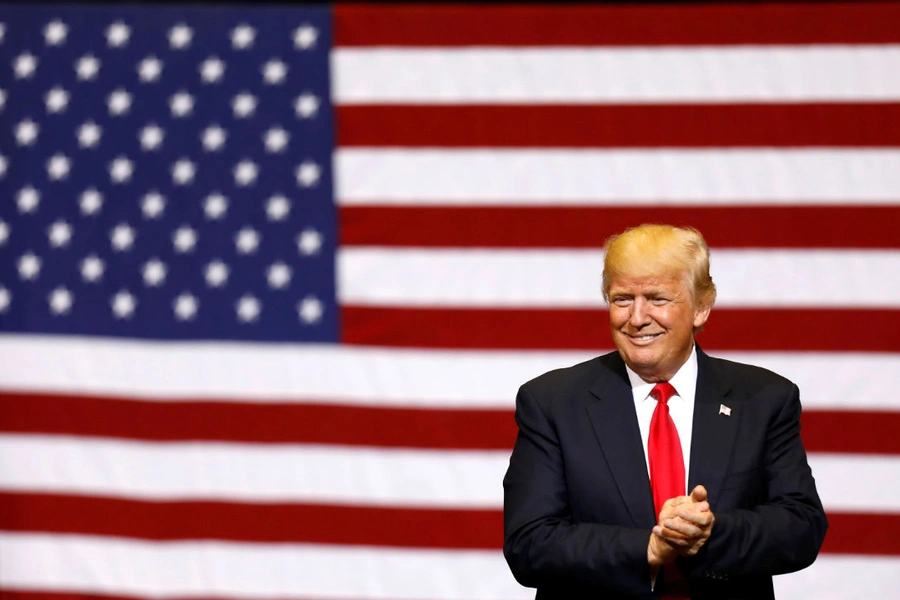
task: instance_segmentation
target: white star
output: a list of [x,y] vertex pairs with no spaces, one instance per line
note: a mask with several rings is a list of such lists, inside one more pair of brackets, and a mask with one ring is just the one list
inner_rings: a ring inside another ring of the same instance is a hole
[[194,106],[194,98],[186,92],[179,92],[172,96],[169,103],[172,115],[176,117],[184,117],[190,115]]
[[188,159],[182,158],[173,164],[171,171],[173,182],[177,185],[186,185],[192,183],[195,176],[196,170],[195,164]]
[[6,157],[2,155],[0,155],[0,178],[3,178],[7,172],[8,164]]
[[44,34],[45,40],[48,45],[55,46],[59,45],[65,42],[68,30],[67,26],[63,22],[57,19],[49,23],[48,23],[44,30]]
[[276,59],[272,59],[265,63],[262,69],[264,81],[266,84],[277,85],[283,83],[287,73],[288,68],[285,62]]
[[166,264],[155,258],[153,258],[144,264],[142,270],[142,275],[146,286],[151,287],[157,287],[164,282],[167,274],[167,269]]
[[10,233],[9,225],[4,221],[0,219],[0,246],[5,245],[9,237],[9,231]]
[[321,302],[313,296],[306,296],[297,306],[297,308],[300,319],[306,324],[312,324],[320,320],[324,312],[324,308]]
[[122,183],[130,180],[133,173],[133,163],[126,157],[120,156],[113,160],[109,167],[110,176],[112,181],[115,183]]
[[231,39],[232,47],[239,50],[246,49],[253,45],[256,33],[253,28],[246,24],[241,24],[233,29],[231,33]]
[[137,301],[134,295],[125,290],[121,290],[111,298],[111,307],[115,317],[118,319],[127,319],[131,318],[136,308]]
[[179,253],[187,253],[193,250],[197,242],[197,232],[189,226],[185,225],[176,230],[172,237],[174,249]]
[[38,135],[40,128],[38,124],[29,119],[26,119],[17,124],[15,131],[15,136],[18,144],[22,146],[29,146],[34,142]]
[[153,191],[145,195],[142,200],[142,212],[145,218],[150,219],[158,218],[164,212],[166,200],[160,193]]
[[125,251],[130,250],[134,243],[135,235],[134,229],[125,223],[120,223],[111,231],[110,236],[112,246],[115,251]]
[[82,193],[80,199],[80,206],[81,212],[85,215],[92,215],[97,213],[103,205],[103,197],[95,188],[89,188]]
[[36,279],[40,272],[41,266],[41,259],[34,254],[29,252],[20,257],[18,261],[17,268],[21,279],[26,280],[31,280]]
[[27,52],[26,52],[16,57],[14,61],[14,70],[17,79],[26,79],[32,76],[37,67],[38,61],[35,56]]
[[240,118],[244,118],[253,114],[257,105],[257,101],[255,97],[249,93],[243,92],[232,98],[232,107],[235,117]]
[[212,193],[204,200],[204,212],[207,219],[214,220],[221,218],[227,210],[228,202],[226,197],[220,193]]
[[81,264],[81,274],[83,279],[87,282],[95,282],[102,278],[105,268],[104,261],[95,255],[91,255],[85,258],[84,258]]
[[211,125],[204,130],[202,134],[202,143],[205,150],[210,152],[220,150],[224,145],[228,133],[221,127],[217,125]]
[[0,285],[0,313],[5,312],[9,306],[11,302],[12,296],[10,292],[4,287]]
[[46,166],[49,178],[56,181],[66,178],[71,168],[71,161],[64,155],[60,154],[56,154],[47,161]]
[[295,172],[298,183],[301,187],[310,187],[315,185],[319,180],[321,173],[319,166],[315,163],[311,161],[305,161],[297,167]]
[[130,28],[124,23],[119,20],[108,27],[105,33],[109,47],[121,47],[127,44],[130,37]]
[[45,102],[48,113],[54,113],[62,112],[67,107],[69,99],[69,95],[67,91],[59,87],[54,87],[45,95]]
[[247,227],[241,229],[235,237],[235,242],[237,250],[240,254],[250,254],[255,252],[259,244],[259,234],[251,228]]
[[290,201],[284,195],[276,195],[269,198],[267,202],[266,209],[267,216],[270,221],[281,221],[287,216],[290,211],[291,205]]
[[27,186],[20,189],[17,195],[17,203],[19,212],[24,214],[34,212],[37,208],[40,202],[40,192],[31,186]]
[[192,295],[188,293],[183,293],[176,298],[173,304],[173,308],[176,318],[181,321],[191,320],[195,317],[199,307],[199,301]]
[[297,236],[296,240],[299,252],[305,256],[309,256],[317,254],[322,246],[323,240],[322,235],[314,229],[310,228],[306,228]]
[[6,98],[6,94],[4,90],[0,89],[0,111],[2,111],[5,106]]
[[0,42],[1,44],[5,36],[5,30],[6,30],[4,22],[0,22]]
[[141,82],[154,82],[159,79],[163,65],[162,61],[154,56],[148,56],[141,61],[138,66],[138,71]]
[[282,262],[277,262],[269,266],[267,272],[267,278],[269,286],[274,289],[282,289],[291,281],[292,271],[289,266]]
[[228,266],[218,259],[206,265],[205,272],[205,278],[208,286],[217,288],[225,284],[227,281],[229,274]]
[[99,59],[89,54],[79,58],[76,64],[76,70],[78,78],[84,81],[94,79],[99,71],[100,65]]
[[96,146],[100,139],[102,134],[102,128],[92,121],[89,121],[82,124],[79,128],[77,134],[80,146],[84,148],[92,148]]
[[206,83],[215,83],[220,81],[223,76],[225,68],[225,63],[217,57],[211,56],[204,61],[201,65],[200,70],[202,80]]
[[279,127],[275,127],[268,130],[265,134],[264,139],[264,143],[268,152],[273,153],[278,153],[283,151],[289,142],[289,133],[284,129]]
[[51,246],[58,248],[67,246],[72,237],[72,229],[70,225],[64,221],[59,220],[53,223],[48,229],[48,238]]
[[258,169],[257,165],[248,159],[246,159],[239,162],[234,168],[233,172],[236,185],[241,186],[246,186],[254,183],[258,175]]
[[56,287],[48,296],[48,302],[53,313],[59,315],[68,313],[70,311],[73,301],[73,295],[69,290],[63,287]]
[[111,115],[117,116],[125,114],[129,111],[132,101],[132,95],[123,89],[119,88],[110,94],[107,99],[108,110]]
[[235,306],[237,315],[240,321],[247,323],[257,320],[261,311],[261,305],[258,299],[250,295],[243,295],[238,301]]
[[315,46],[318,36],[318,30],[314,27],[308,24],[303,24],[294,30],[293,38],[296,49],[304,50]]
[[163,129],[154,123],[151,123],[140,130],[140,141],[142,148],[146,151],[151,151],[159,148],[164,138],[165,133]]
[[170,47],[174,49],[183,49],[190,45],[193,35],[192,29],[183,23],[177,25],[170,29],[169,36]]

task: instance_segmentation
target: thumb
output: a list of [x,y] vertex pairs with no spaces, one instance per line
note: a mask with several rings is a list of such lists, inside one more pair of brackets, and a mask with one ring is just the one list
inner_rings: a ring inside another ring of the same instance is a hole
[[690,493],[691,499],[695,502],[701,502],[706,501],[708,496],[707,491],[705,487],[701,485],[697,485]]

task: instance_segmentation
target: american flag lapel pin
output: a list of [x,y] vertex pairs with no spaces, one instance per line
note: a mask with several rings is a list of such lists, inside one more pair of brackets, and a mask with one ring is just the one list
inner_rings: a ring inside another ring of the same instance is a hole
[[732,416],[731,415],[731,408],[723,404],[720,404],[719,410],[718,414],[723,415],[723,414],[728,417]]

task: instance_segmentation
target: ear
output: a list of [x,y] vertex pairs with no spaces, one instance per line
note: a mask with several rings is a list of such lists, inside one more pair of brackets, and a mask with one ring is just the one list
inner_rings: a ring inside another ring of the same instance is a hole
[[695,310],[695,316],[693,322],[693,326],[695,330],[696,330],[703,326],[706,322],[710,314],[711,306],[707,305],[707,306],[700,307]]

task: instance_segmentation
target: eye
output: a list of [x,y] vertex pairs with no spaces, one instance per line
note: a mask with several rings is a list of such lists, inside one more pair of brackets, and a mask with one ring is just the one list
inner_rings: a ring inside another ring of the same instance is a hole
[[649,299],[651,303],[658,306],[661,305],[667,304],[669,301],[669,299],[665,297],[653,297]]
[[627,307],[632,303],[632,299],[627,297],[616,297],[611,300],[613,304],[618,307]]

